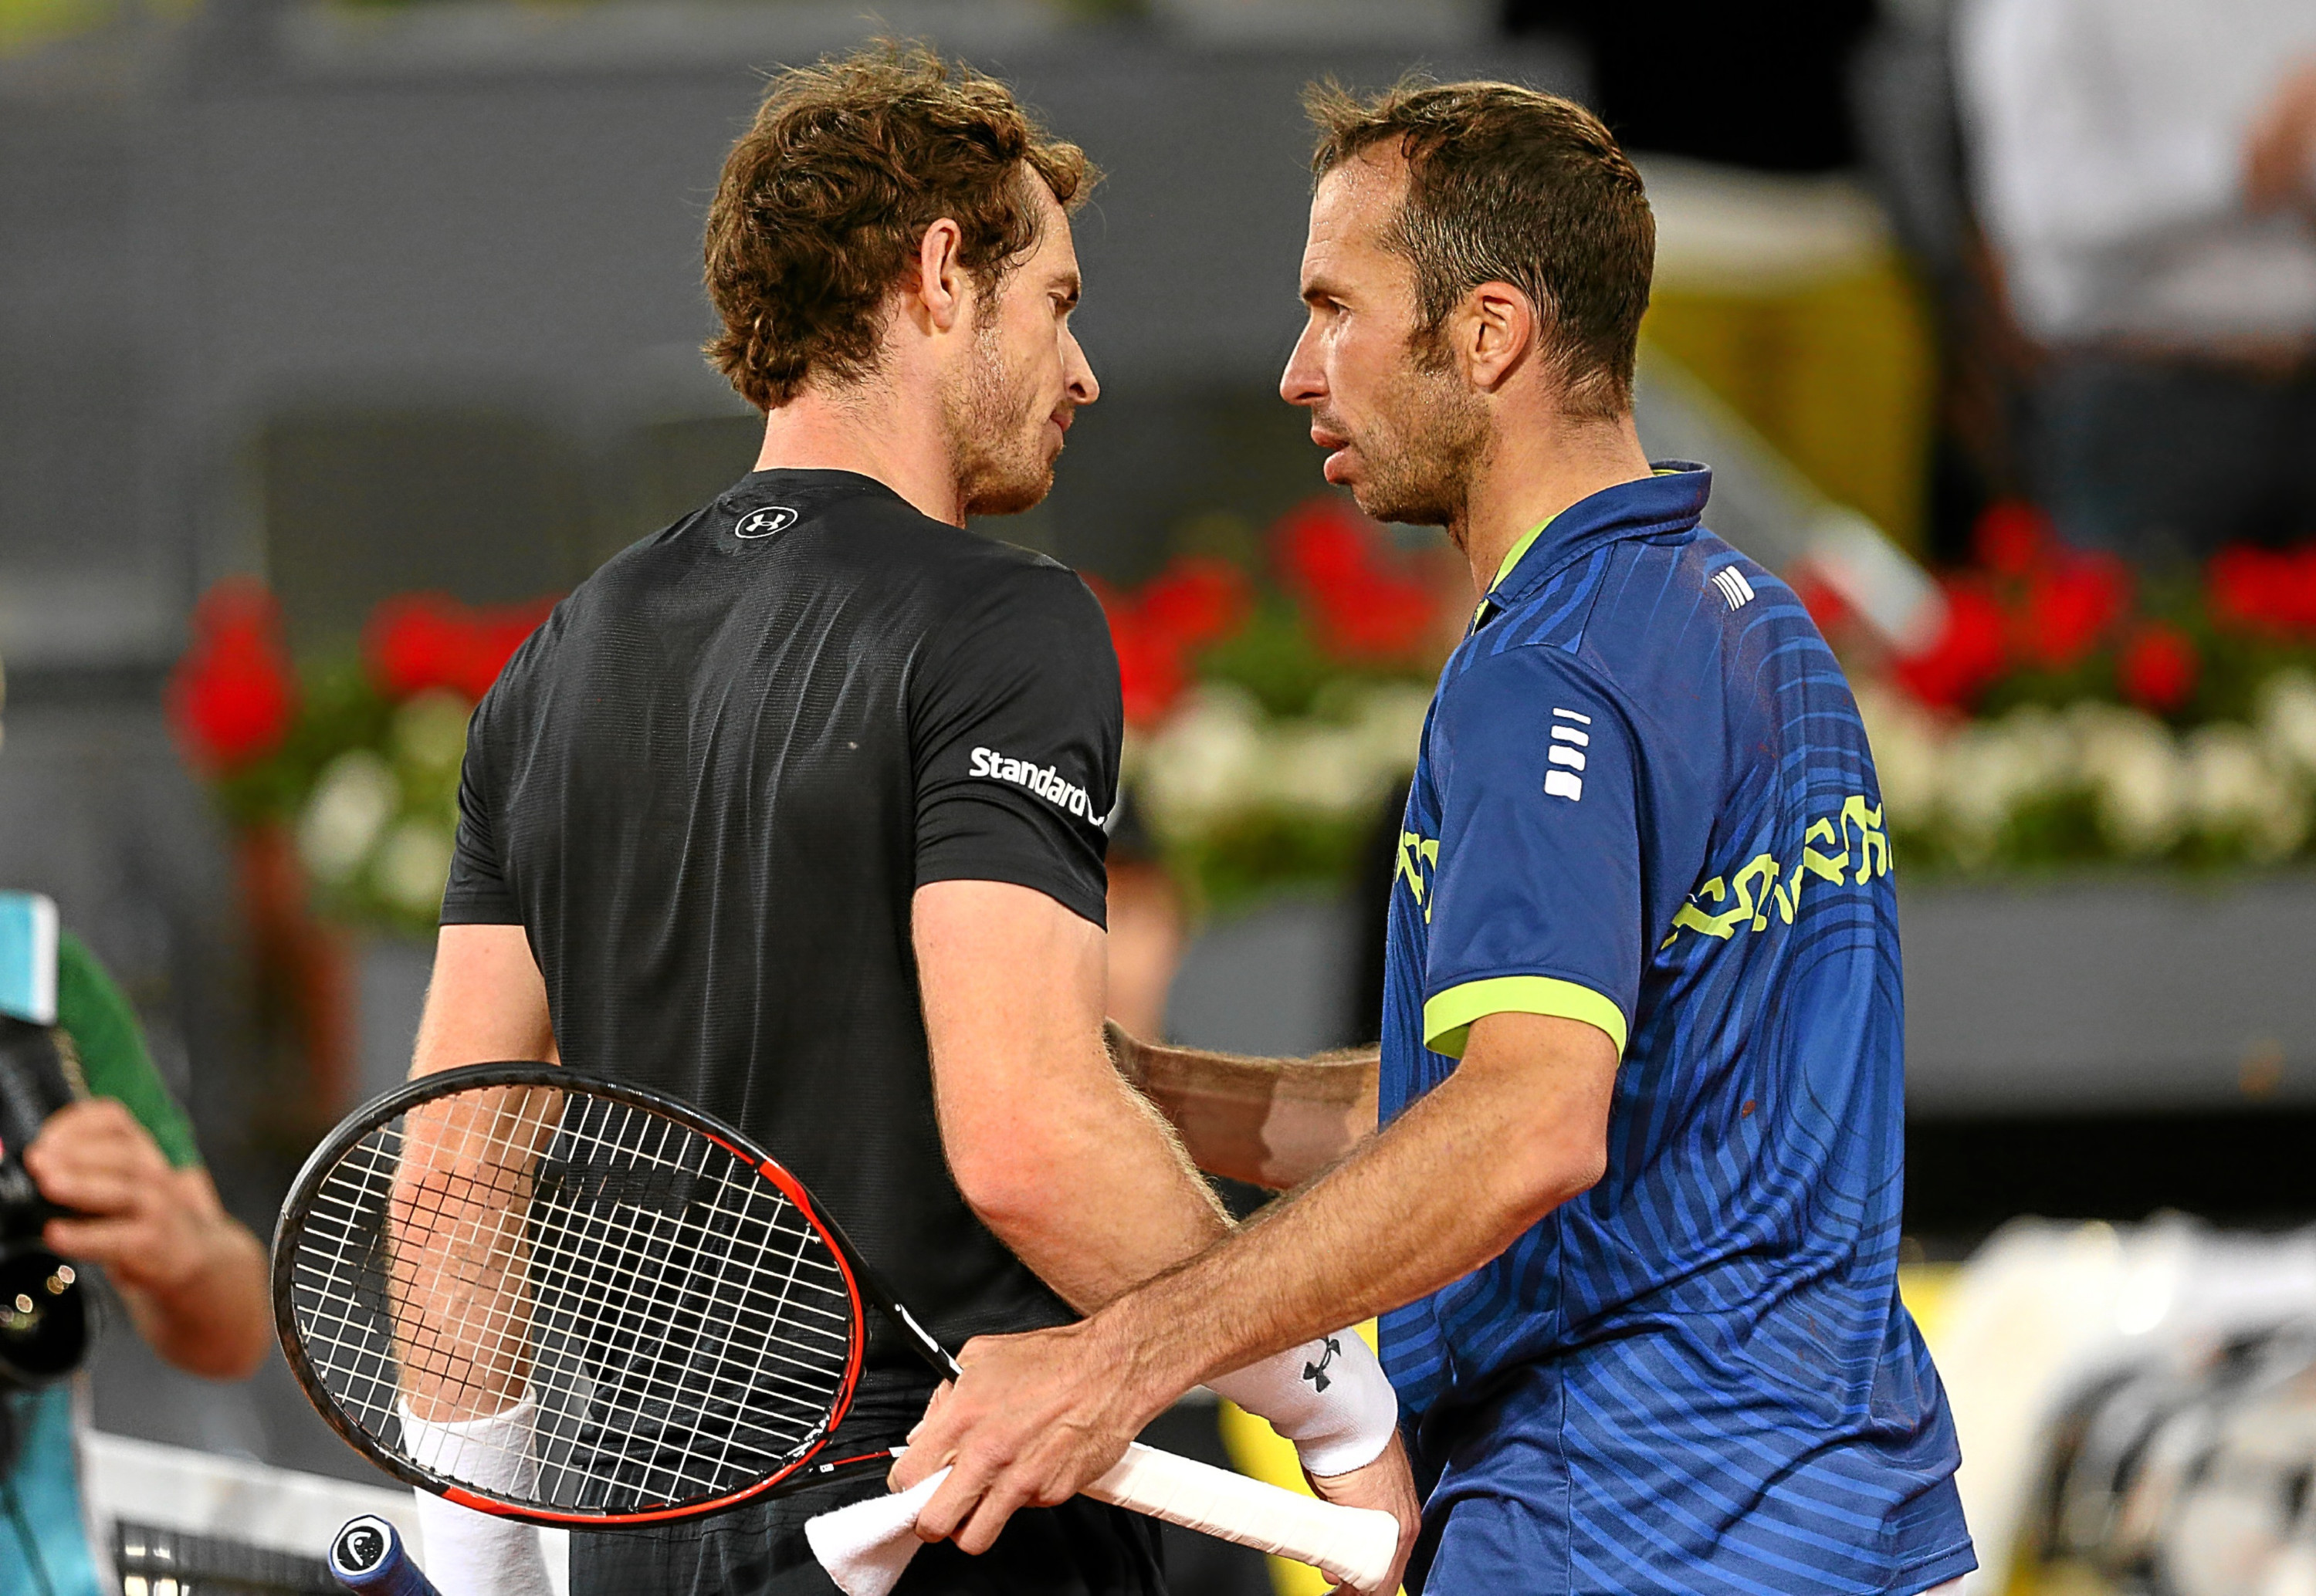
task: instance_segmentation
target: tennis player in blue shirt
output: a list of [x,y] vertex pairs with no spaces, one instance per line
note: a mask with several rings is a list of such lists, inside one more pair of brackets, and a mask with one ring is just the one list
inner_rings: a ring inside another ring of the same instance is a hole
[[1143,1423],[1190,1385],[1368,1311],[1383,1312],[1383,1352],[1425,1492],[1408,1583],[1439,1592],[1923,1592],[1975,1566],[1953,1481],[1958,1450],[1937,1375],[1896,1290],[1902,1148],[1902,1005],[1890,845],[1867,740],[1838,665],[1790,589],[1699,526],[1711,480],[1701,466],[1647,463],[1629,416],[1634,347],[1652,261],[1653,228],[1639,179],[1598,121],[1569,102],[1504,84],[1460,84],[1314,98],[1322,134],[1303,287],[1310,320],[1283,383],[1329,453],[1324,472],[1382,519],[1443,524],[1473,563],[1477,613],[1439,681],[1399,838],[1376,1124],[1366,1060],[1247,1060],[1121,1042],[1121,1064],[1171,1113],[1202,1164],[1301,1188],[1235,1235],[1069,1328],[969,1343],[961,1380],[936,1400],[895,1477],[904,1485],[953,1462],[918,1531],[982,1547],[1016,1506],[1061,1500],[1107,1467]]

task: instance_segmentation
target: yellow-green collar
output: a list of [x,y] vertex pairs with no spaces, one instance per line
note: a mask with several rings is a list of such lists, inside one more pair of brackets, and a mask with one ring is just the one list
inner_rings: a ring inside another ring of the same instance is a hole
[[1547,518],[1519,540],[1506,554],[1489,586],[1490,595],[1504,581],[1541,535],[1557,516]]
[[[1540,536],[1559,517],[1560,511],[1547,518],[1519,540],[1506,554],[1488,588],[1488,597],[1482,599],[1483,609],[1495,591],[1506,580]],[[1697,471],[1698,467],[1688,466],[1660,466],[1652,464],[1652,477],[1658,478],[1683,474],[1685,471]]]

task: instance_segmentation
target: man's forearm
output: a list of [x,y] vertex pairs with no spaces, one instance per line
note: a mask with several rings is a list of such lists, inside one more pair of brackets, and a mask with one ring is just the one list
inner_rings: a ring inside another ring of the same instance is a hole
[[[1161,1406],[1181,1388],[1435,1290],[1497,1255],[1540,1217],[1599,1179],[1602,1156],[1597,1130],[1606,1107],[1572,1102],[1564,1113],[1539,1102],[1534,1072],[1474,1058],[1392,1125],[1305,1190],[1269,1209],[1232,1237],[1112,1305],[1099,1317],[1150,1401]],[[1590,1081],[1572,1079],[1562,1085],[1571,1096],[1599,1096]]]
[[1330,1052],[1307,1059],[1254,1058],[1139,1042],[1112,1026],[1109,1044],[1119,1068],[1175,1125],[1194,1163],[1207,1172],[1278,1190],[1297,1185],[1349,1152],[1376,1124],[1378,1059],[1374,1048]]
[[1208,1186],[1198,1176],[1163,1117],[1121,1082],[1093,1077],[1076,1103],[1047,1103],[1038,1129],[1020,1128],[1038,1155],[1020,1165],[1029,1178],[1002,1187],[984,1181],[968,1184],[967,1197],[985,1224],[1038,1275],[1080,1312],[1091,1313],[1133,1287],[1193,1255],[1228,1232],[1231,1223]]

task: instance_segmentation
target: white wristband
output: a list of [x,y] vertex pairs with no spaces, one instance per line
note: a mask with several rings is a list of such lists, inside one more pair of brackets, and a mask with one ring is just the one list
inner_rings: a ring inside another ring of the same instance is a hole
[[1372,1350],[1354,1330],[1346,1329],[1207,1382],[1211,1390],[1269,1422],[1280,1435],[1296,1444],[1302,1465],[1310,1475],[1323,1477],[1345,1473],[1371,1462],[1385,1450],[1396,1428],[1397,1399]]
[[[418,1555],[425,1574],[443,1596],[553,1596],[538,1530],[527,1523],[494,1517],[419,1490],[415,1494],[422,1543]],[[436,1423],[416,1418],[405,1405],[398,1405],[405,1451],[415,1463],[489,1491],[521,1494],[534,1490],[538,1466],[531,1451],[537,1409],[533,1396],[529,1395],[505,1413],[474,1420]]]

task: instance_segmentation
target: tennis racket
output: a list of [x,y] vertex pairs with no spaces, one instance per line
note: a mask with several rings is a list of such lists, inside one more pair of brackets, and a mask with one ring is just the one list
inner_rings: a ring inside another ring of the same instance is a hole
[[[557,1066],[508,1062],[444,1070],[388,1093],[356,1113],[310,1156],[286,1201],[273,1242],[273,1296],[278,1332],[290,1367],[314,1405],[344,1440],[389,1474],[472,1509],[535,1523],[600,1530],[696,1518],[782,1490],[889,1466],[892,1452],[824,1456],[854,1397],[873,1308],[945,1379],[958,1365],[886,1289],[797,1178],[736,1130],[663,1094]],[[1098,1499],[1318,1567],[1334,1579],[1371,1589],[1388,1573],[1398,1531],[1391,1514],[1332,1505],[1139,1445],[1087,1493]]]

